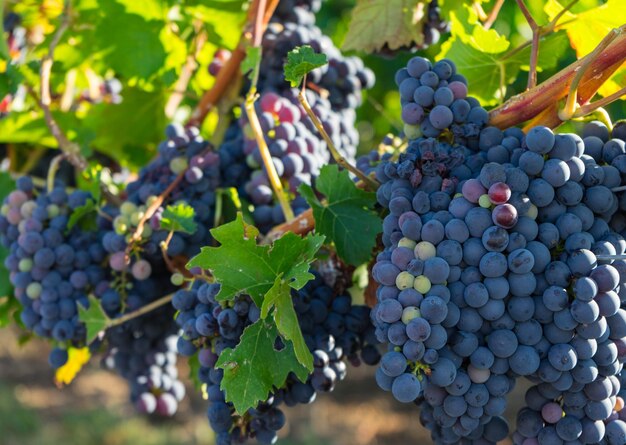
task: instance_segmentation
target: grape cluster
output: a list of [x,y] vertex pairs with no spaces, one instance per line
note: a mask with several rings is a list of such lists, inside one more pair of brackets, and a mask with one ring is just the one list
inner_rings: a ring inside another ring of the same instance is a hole
[[16,297],[22,305],[21,319],[25,326],[39,337],[52,339],[60,345],[50,353],[50,365],[56,369],[66,363],[68,357],[66,347],[73,345],[83,345],[85,340],[85,328],[78,318],[78,305],[89,307],[88,294],[106,282],[107,276],[101,264],[107,254],[99,243],[100,234],[96,231],[83,230],[77,225],[70,228],[69,223],[72,212],[92,198],[87,192],[77,191],[68,194],[62,184],[57,183],[51,191],[36,189],[28,176],[17,180],[17,189],[11,192],[5,200],[0,211],[0,242],[10,251],[4,263],[10,273],[10,278]]
[[[390,210],[383,223],[385,249],[378,257],[372,273],[379,284],[378,303],[372,313],[378,339],[390,345],[377,372],[377,382],[402,402],[415,402],[422,406],[421,422],[430,429],[436,443],[450,444],[481,440],[491,444],[507,436],[508,428],[501,416],[506,406],[505,397],[521,375],[538,384],[532,391],[544,395],[543,405],[533,402],[519,414],[533,425],[519,427],[513,438],[518,445],[564,443],[568,441],[619,443],[624,424],[618,418],[623,402],[616,400],[624,357],[621,353],[626,336],[626,313],[619,307],[626,277],[626,263],[600,255],[622,255],[626,249],[625,240],[608,225],[622,227],[617,193],[611,190],[623,184],[619,157],[626,153],[623,141],[595,135],[601,127],[594,123],[583,139],[574,134],[554,134],[546,127],[535,127],[525,135],[515,128],[503,132],[495,127],[483,127],[465,149],[456,149],[461,163],[448,165],[450,149],[438,153],[436,149],[447,144],[439,139],[416,138],[396,163],[381,163],[377,169],[379,203]],[[418,146],[427,147],[427,163],[424,157]],[[432,174],[432,162],[443,178]]]
[[276,433],[286,422],[279,405],[293,406],[300,403],[310,403],[314,401],[317,393],[332,391],[337,382],[344,379],[347,372],[345,359],[356,365],[362,362],[375,365],[380,357],[374,344],[375,340],[369,320],[369,307],[353,305],[349,295],[336,295],[332,289],[324,284],[319,275],[315,274],[315,279],[307,284],[302,290],[293,292],[293,302],[306,343],[313,356],[315,369],[306,382],[301,382],[294,376],[289,376],[285,386],[274,391],[268,399],[241,417],[236,414],[231,404],[226,402],[220,386],[224,372],[214,366],[224,348],[235,348],[245,327],[257,321],[260,316],[259,309],[248,296],[240,296],[228,305],[221,305],[214,300],[219,290],[219,285],[196,281],[189,290],[180,290],[174,295],[173,305],[179,312],[177,322],[183,331],[178,340],[178,352],[188,357],[197,353],[200,364],[199,379],[205,384],[210,404],[207,413],[210,425],[217,434],[217,444],[227,444],[245,441],[249,437],[254,437],[261,443],[276,443]]
[[[308,102],[335,146],[348,159],[354,159],[359,137],[354,125],[356,118],[355,110],[361,103],[363,89],[372,88],[375,78],[358,57],[344,57],[315,24],[314,12],[319,8],[319,2],[295,1],[279,4],[277,11],[263,38],[263,55],[257,88],[261,94],[256,110],[277,173],[287,191],[293,196],[292,205],[295,215],[308,208],[304,199],[297,194],[297,187],[303,183],[310,185],[315,181],[321,167],[330,161],[328,147],[299,102],[297,89],[292,89],[284,79],[283,68],[289,51],[296,46],[309,45],[328,56],[329,64],[308,73],[306,95]],[[226,186],[234,186],[254,207],[253,215],[256,226],[263,232],[284,221],[283,213],[273,194],[254,135],[244,114],[230,127],[218,151],[222,168],[222,183]]]
[[422,57],[414,57],[408,61],[406,68],[398,70],[394,78],[399,89],[402,107],[401,116],[404,123],[404,132],[409,139],[415,139],[421,136],[428,137],[438,137],[443,132],[452,133],[460,144],[464,142],[458,138],[475,137],[488,120],[488,112],[482,108],[477,100],[468,96],[467,81],[463,75],[457,73],[455,64],[450,59],[442,59],[433,65],[429,60]]
[[114,370],[129,382],[130,390],[130,399],[139,412],[169,417],[176,413],[179,403],[185,396],[185,385],[178,379],[176,342],[177,338],[177,326],[172,322],[173,312],[170,307],[166,306],[155,311],[129,321],[107,331],[108,350],[103,362],[106,367]]

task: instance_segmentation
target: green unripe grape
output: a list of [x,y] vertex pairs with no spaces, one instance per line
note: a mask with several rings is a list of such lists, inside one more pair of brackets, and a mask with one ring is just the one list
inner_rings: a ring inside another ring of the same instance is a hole
[[402,315],[402,321],[404,324],[408,324],[413,319],[421,317],[421,314],[420,309],[414,306],[409,306],[405,308],[404,309]]
[[144,217],[145,213],[142,211],[134,211],[130,216],[130,224],[134,226],[137,226],[142,218]]
[[415,256],[419,259],[424,261],[435,256],[436,256],[436,247],[431,243],[427,241],[422,241],[417,243],[414,249]]
[[10,206],[7,204],[3,204],[0,208],[0,214],[3,216],[7,216],[10,209]]
[[424,294],[428,293],[431,288],[431,283],[429,279],[425,276],[421,275],[415,278],[413,288],[422,294]]
[[34,201],[26,201],[22,206],[20,210],[22,217],[26,219],[31,217],[33,213],[34,210],[36,209],[37,205]]
[[144,225],[142,232],[142,238],[148,238],[152,235],[153,231],[152,227],[150,225],[146,224],[147,225]]
[[480,196],[478,203],[480,207],[487,208],[487,209],[491,207],[492,205],[491,200],[490,200],[488,195],[486,194],[484,194]]
[[254,160],[253,156],[251,154],[246,157],[246,163],[252,170],[256,169],[260,167],[258,163]]
[[175,174],[179,174],[183,172],[187,169],[188,165],[188,160],[184,157],[176,157],[170,161],[169,166],[173,173]]
[[398,242],[398,247],[405,247],[410,249],[414,249],[417,243],[415,241],[405,237]]
[[411,274],[409,272],[403,271],[404,272],[400,272],[396,278],[396,287],[397,287],[401,290],[407,289],[412,287],[415,279],[415,277]]
[[19,261],[18,268],[21,272],[28,272],[32,270],[33,264],[33,260],[29,258],[24,258]]
[[404,132],[407,138],[410,139],[416,139],[422,136],[422,132],[419,126],[417,125],[404,124]]
[[47,206],[47,209],[48,217],[52,219],[53,218],[54,218],[60,214],[60,208],[55,204],[51,204]]
[[120,211],[122,215],[124,215],[128,216],[135,212],[137,208],[137,207],[134,203],[130,202],[124,202],[120,207]]
[[524,216],[528,217],[534,220],[536,220],[536,219],[538,215],[538,208],[533,204],[531,204],[528,209],[528,210]]
[[26,294],[29,298],[34,299],[36,299],[40,297],[42,290],[42,286],[41,284],[37,282],[33,282],[28,285],[26,289]]
[[146,207],[142,206],[141,209],[145,211],[145,208],[150,207],[158,198],[157,196],[151,195],[153,196],[149,196],[146,201]]
[[181,286],[184,282],[184,277],[181,273],[175,272],[171,277],[171,283],[176,286]]

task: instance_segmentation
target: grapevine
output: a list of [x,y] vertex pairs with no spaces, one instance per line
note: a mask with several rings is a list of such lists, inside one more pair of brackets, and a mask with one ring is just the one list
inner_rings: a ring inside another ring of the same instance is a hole
[[[406,428],[422,430],[436,445],[552,445],[591,444],[626,445],[626,121],[623,108],[626,49],[626,18],[620,1],[569,3],[420,1],[406,4],[361,0],[353,7],[317,0],[275,0],[166,4],[144,9],[120,0],[104,4],[65,0],[38,7],[35,1],[3,5],[0,75],[0,258],[0,325],[45,346],[49,378],[71,390],[93,361],[122,378],[137,415],[176,419],[190,394],[182,368],[188,368],[194,392],[203,398],[211,444],[275,443],[287,435],[291,407],[311,404],[340,387],[348,387],[356,366],[381,391],[356,390],[406,408],[413,420]],[[512,415],[507,411],[514,397],[524,401]]]

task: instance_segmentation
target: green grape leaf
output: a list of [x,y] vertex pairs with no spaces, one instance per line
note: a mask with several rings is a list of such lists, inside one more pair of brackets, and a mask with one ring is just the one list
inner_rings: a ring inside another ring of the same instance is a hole
[[248,46],[246,53],[246,56],[241,65],[241,71],[243,74],[247,74],[249,79],[258,79],[258,74],[259,72],[262,53],[261,47]]
[[293,289],[299,289],[314,277],[309,271],[309,267],[324,240],[324,236],[312,235],[302,238],[292,233],[288,233],[269,246],[258,245],[256,239],[259,234],[258,229],[245,223],[241,214],[238,214],[236,220],[211,230],[214,239],[220,243],[221,247],[203,247],[198,255],[191,259],[187,267],[198,267],[211,270],[216,279],[221,285],[220,291],[216,298],[220,301],[233,300],[237,295],[248,294],[260,308],[265,296],[274,285],[277,277],[281,276]]
[[[478,19],[475,12],[469,6],[450,13],[451,19],[452,37],[441,46],[441,51],[437,58],[447,57],[455,62],[458,71],[467,78],[471,94],[479,100],[483,106],[493,105],[502,102],[506,95],[508,85],[515,81],[521,69],[528,70],[531,49],[527,48],[513,52],[507,39],[492,29],[486,31]],[[553,33],[541,39],[538,64],[538,71],[556,66],[560,56],[564,54],[567,44],[565,36],[561,33]]]
[[86,338],[87,345],[91,342],[96,339],[100,332],[106,329],[111,321],[104,312],[100,305],[100,302],[93,296],[89,296],[89,307],[85,308],[82,304],[78,304],[79,320],[84,323],[87,331]]
[[[0,293],[0,328],[8,326],[14,319],[15,314],[19,314],[21,306],[18,300],[12,296],[4,293],[4,289],[1,295]],[[6,279],[8,282],[8,272],[6,272],[5,268],[2,268],[2,272],[0,274],[0,279]],[[6,277],[2,276],[6,273]],[[3,282],[2,287],[5,287]]]
[[67,233],[69,233],[76,224],[80,223],[81,228],[84,230],[95,230],[97,226],[95,218],[87,218],[87,216],[95,216],[99,207],[93,199],[87,199],[85,204],[76,208],[71,214],[67,224]]
[[164,230],[189,234],[195,233],[197,229],[197,225],[194,220],[195,214],[195,209],[188,204],[183,202],[176,204],[167,206],[163,212],[161,222],[161,226]]
[[288,283],[282,279],[282,276],[278,276],[274,284],[265,296],[261,310],[261,316],[264,320],[269,315],[269,311],[273,308],[273,317],[280,333],[287,340],[292,342],[298,362],[305,366],[309,371],[313,371],[313,359],[302,334],[294,307],[291,295],[291,289]]
[[96,203],[100,203],[102,196],[102,189],[101,185],[103,169],[102,165],[98,164],[90,164],[78,177],[78,184],[81,190],[84,190],[90,193],[93,199]]
[[[5,247],[0,246],[0,272],[0,297],[8,296],[12,296],[12,286],[9,277],[9,272],[7,268],[3,266],[5,260],[9,253]],[[0,172],[0,203],[2,203],[7,195],[13,190],[15,189],[15,182],[8,172]],[[0,308],[0,326],[2,326],[3,311]],[[10,298],[10,300],[17,301],[14,299]],[[13,304],[11,301],[7,304]]]
[[192,17],[202,22],[208,34],[209,42],[220,48],[234,49],[237,45],[240,39],[242,26],[246,15],[242,5],[248,3],[243,0],[203,0],[186,3],[184,11]]
[[429,2],[420,0],[358,0],[352,11],[352,15],[343,45],[343,50],[360,50],[368,52],[375,52],[386,46],[393,51],[404,46],[419,45],[423,43],[423,20]]
[[198,354],[194,354],[193,356],[189,357],[187,362],[189,369],[189,378],[195,390],[199,392],[202,388],[203,384],[200,380],[198,373],[201,367],[199,361]]
[[237,189],[233,187],[227,188],[219,188],[216,192],[215,221],[214,228],[225,222],[229,222],[235,220],[239,212],[244,212],[244,218],[246,217],[245,212],[249,213],[248,209],[243,206],[240,198]]
[[313,190],[309,185],[302,184],[299,190],[313,210],[313,214],[315,221],[316,231],[324,235],[335,244],[339,256],[347,263],[357,266],[368,261],[376,241],[376,235],[382,231],[382,223],[380,217],[372,210],[376,202],[375,193],[365,191],[357,188],[346,170],[340,171],[337,165],[327,165],[322,168],[316,183],[317,192],[325,195],[325,201],[320,201]]
[[328,63],[327,56],[324,54],[316,53],[311,46],[305,45],[306,46],[297,47],[290,51],[287,56],[287,61],[284,67],[284,74],[285,80],[290,82],[292,87],[300,85],[305,75],[311,71]]
[[300,380],[305,381],[308,375],[308,370],[298,363],[291,343],[283,340],[284,346],[280,351],[275,348],[278,335],[277,327],[266,320],[261,319],[245,329],[238,345],[233,349],[225,349],[220,356],[216,366],[224,370],[224,376],[220,387],[225,391],[226,400],[233,403],[234,407],[239,414],[244,414],[248,409],[253,408],[261,401],[266,399],[271,390],[283,386],[289,373],[293,372]]
[[[567,34],[571,46],[576,52],[577,58],[581,58],[590,53],[611,30],[621,27],[626,21],[624,13],[624,0],[610,0],[599,6],[595,6],[579,13],[566,12],[560,19],[555,29],[564,30]],[[603,84],[598,91],[601,95],[606,96],[613,93],[624,85],[617,80],[626,74],[626,63],[615,73],[613,78]],[[548,0],[545,4],[544,9],[551,21],[563,10],[567,2],[560,2],[556,0]]]

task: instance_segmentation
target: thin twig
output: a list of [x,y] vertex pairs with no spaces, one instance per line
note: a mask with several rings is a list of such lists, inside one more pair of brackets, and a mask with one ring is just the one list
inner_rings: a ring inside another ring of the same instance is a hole
[[339,153],[332,140],[327,133],[318,117],[311,108],[306,97],[306,81],[304,81],[298,96],[299,101],[316,128],[326,142],[328,148],[337,164],[351,172],[367,185],[367,187],[375,191],[380,185],[376,180],[370,178],[354,166],[353,166]]
[[107,326],[106,329],[118,326],[148,313],[152,311],[170,303],[173,297],[173,294],[170,294],[152,302],[134,311],[128,313],[118,318],[113,319]]
[[583,77],[586,73],[588,68],[609,45],[621,33],[620,29],[613,29],[607,34],[594,50],[585,57],[580,67],[576,73],[571,83],[564,108],[559,113],[559,117],[564,121],[571,119],[576,113],[578,106],[578,87]]
[[[249,10],[245,27],[237,47],[232,52],[231,56],[225,63],[217,74],[213,87],[203,95],[188,121],[188,125],[193,126],[200,126],[213,106],[218,102],[225,92],[238,71],[241,63],[244,59],[246,54],[246,49],[250,41],[250,29],[256,21],[260,0],[253,0]],[[279,0],[269,0],[265,9],[262,24],[263,31],[265,30],[274,11],[278,4]]]
[[198,66],[196,60],[200,52],[207,40],[207,36],[205,32],[201,30],[200,23],[195,26],[196,33],[190,53],[188,54],[186,62],[182,69],[179,77],[174,86],[174,91],[169,98],[165,108],[165,115],[171,119],[174,115],[184,97],[189,83],[194,73]]
[[280,178],[277,173],[259,121],[254,107],[255,97],[251,95],[246,99],[245,108],[249,123],[254,134],[270,184],[279,202],[286,221],[289,222],[294,219],[294,214],[281,183]]
[[174,230],[170,230],[166,238],[160,245],[161,250],[163,259],[169,271],[173,273],[177,272],[177,269],[167,252],[169,245],[174,234]]
[[[563,69],[532,89],[512,97],[496,108],[490,111],[490,124],[502,129],[508,128],[530,120],[529,125],[544,125],[554,128],[562,122],[558,115],[559,101],[567,96],[572,79],[585,60],[581,59]],[[623,63],[626,58],[626,33],[622,33],[619,37],[594,60],[579,85],[579,102],[585,103],[594,96],[598,89]],[[626,32],[626,24],[620,28]]]
[[529,25],[532,31],[531,53],[529,67],[529,74],[527,86],[527,90],[533,88],[537,83],[537,65],[539,48],[540,32],[540,28],[525,4],[523,0],[516,0],[517,3],[521,11]]
[[51,69],[53,64],[54,52],[64,33],[68,29],[70,22],[70,8],[71,4],[70,0],[65,0],[62,22],[53,37],[49,47],[48,54],[42,59],[40,73],[41,82],[40,101],[40,105],[44,114],[44,119],[49,129],[55,138],[61,151],[63,151],[69,162],[78,169],[84,169],[87,164],[80,151],[80,147],[68,139],[55,120],[50,110],[51,101],[50,84]]
[[502,6],[503,6],[504,2],[504,0],[497,0],[488,16],[483,25],[484,29],[490,29],[493,24],[497,18]]
[[624,87],[612,94],[596,101],[589,103],[579,107],[575,113],[573,117],[582,117],[591,113],[599,108],[604,107],[609,104],[625,96],[626,96],[626,87]]
[[145,224],[156,212],[160,208],[164,201],[180,183],[184,177],[185,172],[181,172],[174,180],[151,204],[146,210],[143,216],[139,221],[136,228],[127,244],[126,255],[129,256],[135,243],[141,240]]
[[620,187],[615,187],[610,190],[613,192],[619,192],[626,191],[626,186],[618,186]]
[[47,176],[47,189],[49,194],[54,188],[54,183],[56,174],[59,168],[61,163],[65,156],[63,154],[59,154],[53,158],[49,165]]

